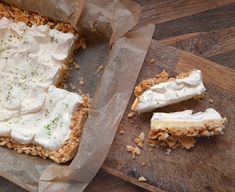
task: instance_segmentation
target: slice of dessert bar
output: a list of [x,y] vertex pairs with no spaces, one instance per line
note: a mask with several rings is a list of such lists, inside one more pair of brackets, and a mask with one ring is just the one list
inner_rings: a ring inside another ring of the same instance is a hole
[[[170,147],[177,145],[177,142],[182,144],[185,148],[190,148],[190,142],[195,144],[194,137],[209,136],[217,135],[222,134],[225,127],[225,124],[227,120],[226,118],[222,118],[220,114],[213,108],[209,108],[203,112],[194,113],[194,115],[192,110],[187,110],[179,112],[169,113],[154,113],[151,120],[151,127],[149,135],[150,139],[156,139],[160,141],[166,142]],[[183,145],[188,142],[188,147]]]
[[151,111],[155,109],[180,102],[200,95],[206,90],[203,84],[202,79],[202,74],[200,70],[195,69],[188,73],[183,73],[179,74],[176,78],[169,78],[169,75],[164,71],[159,75],[151,79],[145,80],[140,83],[135,89],[136,98],[133,104],[131,109],[140,113]]

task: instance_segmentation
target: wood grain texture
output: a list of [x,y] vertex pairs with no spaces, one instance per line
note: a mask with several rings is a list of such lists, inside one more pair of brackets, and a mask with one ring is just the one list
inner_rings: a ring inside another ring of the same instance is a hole
[[[113,176],[101,170],[97,175],[92,181],[88,187],[83,191],[86,192],[99,192],[103,191],[112,192],[121,192],[125,191],[132,192],[146,192],[146,190],[142,189],[127,182],[123,180]],[[27,191],[23,189],[13,183],[9,181],[4,178],[0,177],[0,192],[25,192]]]
[[[233,3],[226,6],[220,7],[189,16],[182,18],[158,24],[155,31],[154,36],[153,38],[156,40],[160,40],[185,34],[197,32],[206,32],[214,30],[227,28],[235,26],[235,3]],[[167,5],[170,6],[172,5]]]
[[146,182],[141,182],[137,180],[139,179],[135,179],[131,177],[130,177],[119,171],[111,168],[104,165],[102,166],[102,170],[103,170],[112,175],[128,182],[135,185],[145,189],[149,191],[162,192],[163,192],[162,190],[158,189],[157,189],[153,186],[149,184]]
[[[235,180],[235,150],[234,139],[235,131],[233,128],[235,125],[234,111],[235,107],[235,85],[233,84],[235,76],[235,71],[231,70],[207,60],[201,58],[167,45],[163,45],[158,42],[153,40],[144,65],[140,73],[139,78],[137,83],[144,79],[151,77],[165,69],[172,75],[176,75],[178,72],[190,70],[197,67],[203,71],[203,76],[207,89],[207,93],[205,98],[201,100],[191,100],[157,110],[160,111],[171,112],[189,109],[197,111],[212,107],[228,118],[229,122],[225,130],[224,135],[210,138],[202,138],[198,139],[195,147],[189,151],[182,149],[175,150],[168,156],[165,149],[161,147],[153,149],[145,145],[140,154],[134,161],[131,157],[130,153],[127,152],[126,145],[135,145],[134,140],[142,131],[147,135],[149,130],[151,115],[153,114],[149,113],[136,116],[130,119],[126,117],[130,111],[130,107],[134,99],[134,94],[132,97],[127,108],[112,146],[105,162],[105,166],[115,170],[120,173],[130,177],[128,180],[142,176],[147,177],[147,182],[155,187],[154,191],[160,190],[167,191],[233,191],[235,188],[234,178]],[[152,57],[157,61],[153,65],[149,62]],[[125,134],[121,135],[119,130],[124,130]],[[141,166],[144,161],[149,166]],[[209,103],[209,99],[213,99],[213,103]]]
[[228,4],[235,3],[235,0],[215,0],[217,7],[223,6]]
[[124,191],[129,192],[147,192],[147,190],[143,189],[140,188],[129,183],[128,183],[122,179],[116,177],[109,174],[108,173],[101,170],[94,179],[84,191],[85,192],[124,192]]
[[191,15],[210,9],[216,8],[216,4],[215,1],[211,0],[176,0],[178,1],[172,0],[157,0],[159,1],[153,0],[148,0],[150,1],[145,1],[145,3],[143,6],[141,21],[143,23],[150,23],[157,24],[176,19]]
[[160,42],[171,45],[186,51],[205,58],[230,68],[235,69],[235,55],[233,54],[235,50],[235,32],[234,34],[235,26],[235,1],[219,1],[222,3],[215,8],[216,9],[206,11],[186,17],[163,23],[157,25],[154,36],[155,40],[160,40]]
[[210,60],[220,64],[222,64],[227,67],[230,68],[235,69],[235,50],[232,51],[231,51],[218,55],[214,56],[209,58]]
[[[161,43],[169,45],[172,45],[180,49],[203,57],[209,59],[218,55],[226,54],[228,52],[234,51],[235,49],[235,27],[231,27],[229,28],[221,29],[213,31],[207,32],[200,32],[190,33],[182,35],[161,40],[160,41]],[[229,64],[222,62],[224,63],[220,63],[224,65],[229,65]],[[234,69],[235,69],[235,66],[230,66]]]

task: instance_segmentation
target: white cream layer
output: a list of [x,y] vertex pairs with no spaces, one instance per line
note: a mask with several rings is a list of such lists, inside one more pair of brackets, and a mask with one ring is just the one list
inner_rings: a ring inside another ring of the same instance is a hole
[[69,92],[65,90],[59,89],[51,85],[48,90],[42,86],[34,84],[25,84],[14,77],[13,79],[9,80],[9,75],[5,75],[7,82],[1,82],[0,89],[1,93],[0,129],[0,136],[10,136],[20,143],[25,144],[32,143],[41,145],[48,149],[55,150],[61,147],[68,138],[69,138],[70,132],[71,119],[74,112],[82,102],[82,98],[78,94]]
[[178,79],[173,80],[175,81],[169,81],[158,84],[157,84],[153,86],[142,94],[139,98],[140,99],[136,109],[137,113],[141,113],[154,110],[154,109],[162,107],[189,99],[193,97],[201,94],[206,90],[203,84],[202,79],[202,75],[200,70],[193,70],[189,76],[184,78]]
[[41,85],[27,82],[26,80],[19,77],[4,73],[0,72],[0,80],[1,78],[0,85],[0,121],[4,121],[12,118],[22,114],[32,113],[36,112],[41,109],[44,104],[46,95],[47,93],[47,88],[45,88]]
[[63,66],[68,57],[75,39],[74,35],[70,33],[63,33],[45,26],[35,26],[29,27],[21,22],[15,23],[5,17],[0,20],[0,136],[6,136],[11,137],[20,143],[25,144],[31,143],[40,145],[48,149],[55,150],[60,148],[69,137],[70,133],[71,118],[75,110],[82,102],[82,97],[75,93],[71,93],[65,90],[59,89],[53,86],[57,84]]
[[207,122],[213,120],[221,120],[222,118],[220,114],[214,109],[213,108],[209,108],[203,112],[199,112],[194,114],[192,110],[187,110],[179,112],[169,113],[154,113],[151,120],[151,129],[157,130],[160,129],[162,130],[166,128],[170,129],[171,128],[185,128],[185,129],[193,127],[204,127],[205,122]]
[[75,40],[75,36],[71,33],[63,33],[58,31],[54,29],[50,29],[49,26],[45,25],[28,27],[25,23],[21,22],[16,23],[4,17],[0,19],[0,71],[3,72],[16,75],[32,81],[39,82],[47,87],[52,84],[57,84],[61,73],[61,69],[63,66],[65,61],[69,56],[72,47]]

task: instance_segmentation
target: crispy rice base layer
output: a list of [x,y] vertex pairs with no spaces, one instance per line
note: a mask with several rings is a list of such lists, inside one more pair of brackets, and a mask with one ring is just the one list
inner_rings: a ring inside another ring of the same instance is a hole
[[213,120],[205,121],[203,125],[204,126],[192,127],[179,128],[175,127],[173,128],[169,128],[159,129],[151,128],[150,133],[150,138],[152,139],[156,139],[160,137],[162,137],[163,134],[167,134],[172,135],[179,137],[190,136],[190,137],[199,136],[209,136],[221,134],[225,126],[224,124],[228,120],[225,118],[222,119],[218,120]]
[[195,137],[207,136],[209,137],[210,136],[219,135],[223,133],[223,129],[225,128],[225,124],[227,120],[228,119],[224,118],[220,120],[213,120],[205,122],[204,126],[199,127],[181,128],[176,128],[178,127],[173,128],[157,129],[151,128],[149,134],[149,138],[155,140],[153,139],[157,140],[158,144],[166,146],[174,149],[180,147],[188,149],[192,148],[196,142]]
[[88,117],[88,113],[90,108],[88,100],[86,98],[84,104],[80,105],[73,115],[71,125],[70,124],[71,131],[69,139],[65,141],[64,145],[60,148],[57,150],[50,150],[46,149],[39,145],[33,144],[21,144],[14,140],[14,139],[7,137],[0,137],[0,146],[2,146],[6,147],[10,149],[13,149],[19,153],[22,153],[34,156],[38,156],[44,158],[42,159],[46,159],[48,158],[56,162],[57,163],[65,163],[71,160],[75,155],[77,151],[80,141],[84,126],[86,121]]
[[18,22],[23,22],[29,26],[32,26],[33,24],[38,25],[49,25],[51,29],[56,29],[65,33],[70,32],[74,34],[78,35],[71,25],[68,23],[51,21],[46,17],[38,15],[37,13],[26,11],[23,10],[15,7],[10,6],[4,3],[0,3],[0,17],[6,17],[10,19],[13,19],[13,21]]
[[195,143],[196,143],[196,139],[193,137],[176,137],[172,136],[170,137],[169,138],[169,139],[163,141],[159,141],[159,145],[160,145],[173,149],[179,148],[179,147],[187,149],[192,149],[190,148],[194,147]]

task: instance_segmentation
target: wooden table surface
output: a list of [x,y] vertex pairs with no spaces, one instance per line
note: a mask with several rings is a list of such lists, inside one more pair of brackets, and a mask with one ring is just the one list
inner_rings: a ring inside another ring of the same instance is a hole
[[[156,28],[154,34],[153,39],[167,45],[171,45],[183,50],[230,68],[235,69],[235,0],[134,0],[142,5],[142,12],[140,25],[144,25],[150,23],[156,24]],[[131,191],[129,192],[146,191],[142,189],[126,182],[107,173],[107,171],[113,174],[111,171],[103,168],[97,175],[85,191],[88,192],[109,191],[116,192]],[[17,192],[25,191],[12,183],[0,177],[0,192],[16,191]]]

